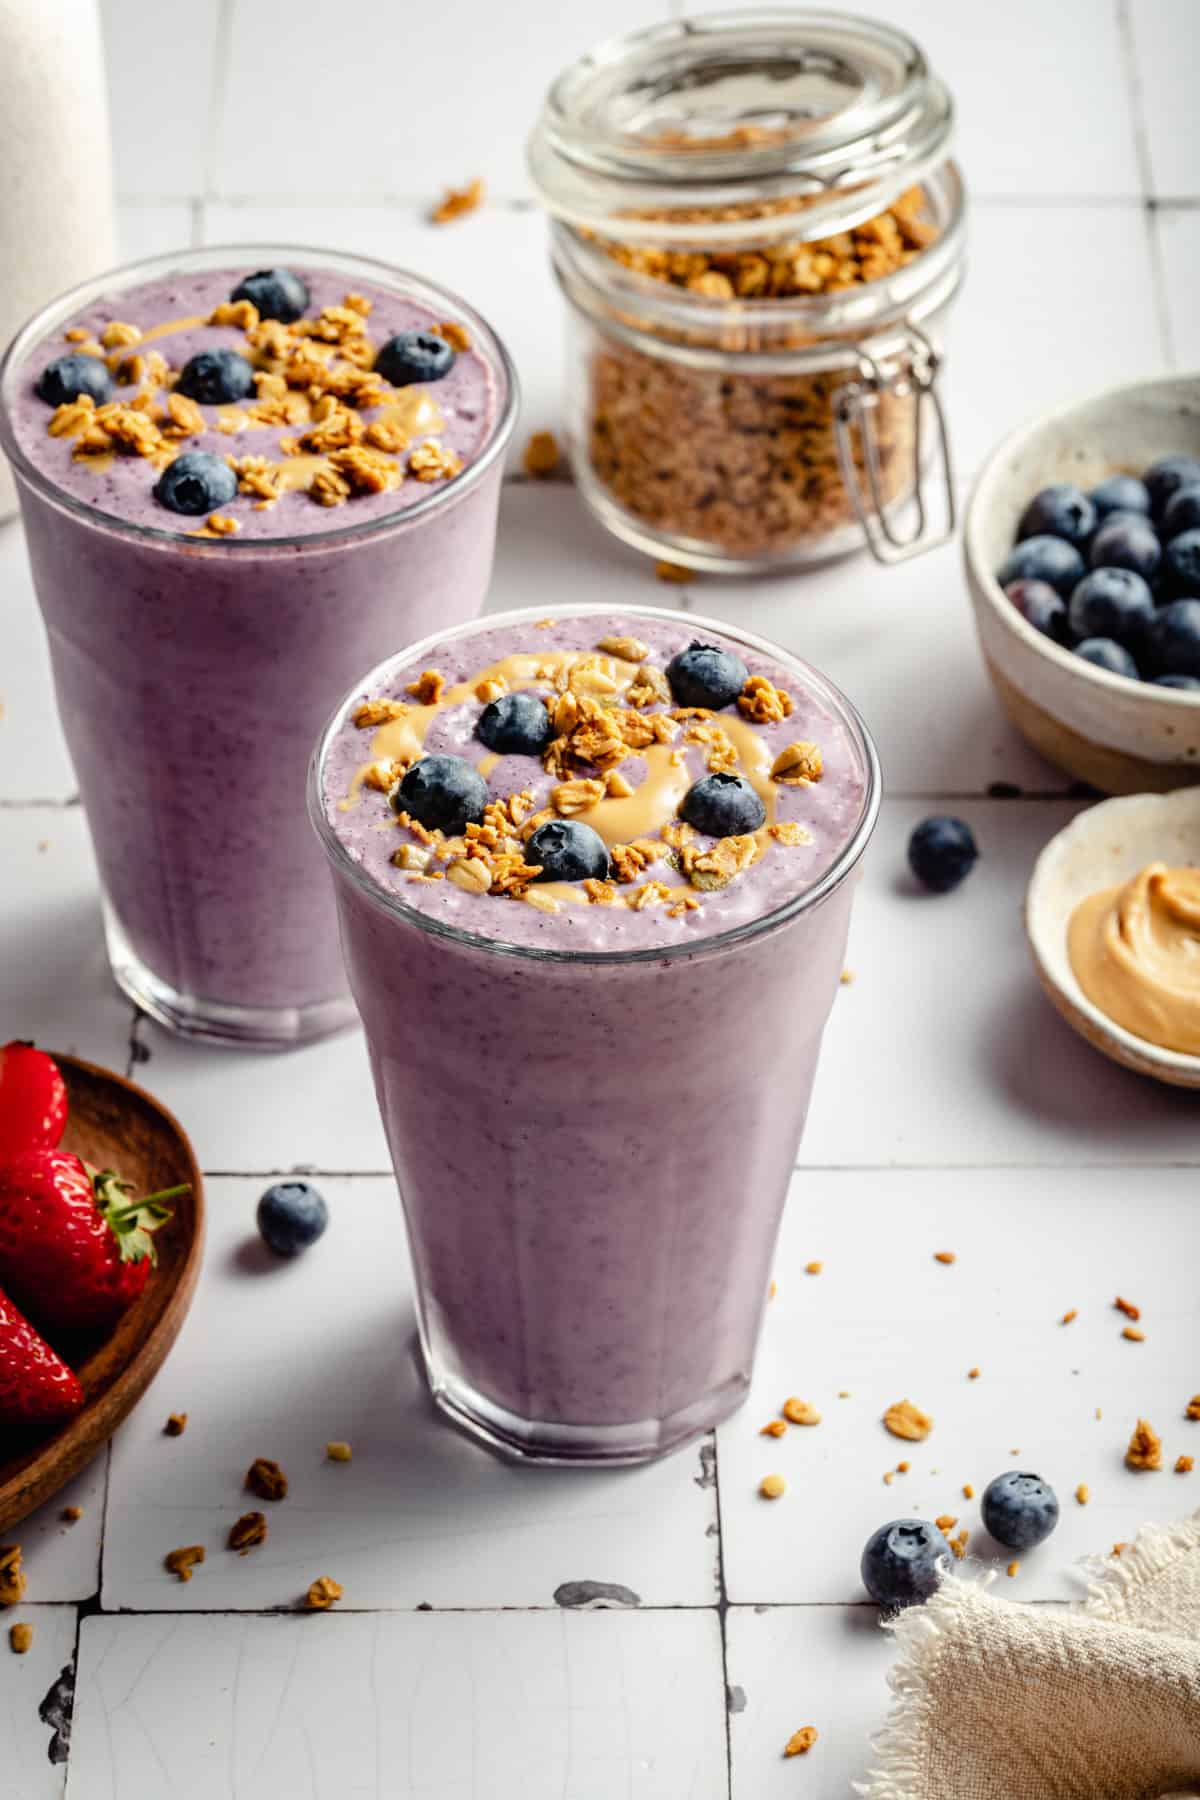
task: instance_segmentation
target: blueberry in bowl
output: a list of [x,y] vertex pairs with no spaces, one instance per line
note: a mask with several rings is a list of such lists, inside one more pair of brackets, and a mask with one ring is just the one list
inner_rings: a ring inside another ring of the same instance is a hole
[[1154,600],[1148,582],[1130,569],[1104,567],[1094,570],[1082,579],[1072,591],[1068,608],[1069,625],[1076,639],[1110,638],[1127,647],[1140,643],[1154,615]]
[[1017,529],[1018,542],[1040,535],[1050,535],[1082,548],[1097,526],[1097,512],[1092,500],[1077,487],[1069,483],[1056,483],[1040,490],[1029,503],[1022,514]]
[[1031,579],[1013,581],[1006,587],[1005,592],[1018,612],[1033,628],[1060,645],[1069,646],[1073,640],[1069,625],[1066,602],[1048,582]]
[[1179,488],[1172,496],[1165,507],[1160,524],[1163,541],[1168,541],[1184,532],[1200,527],[1200,483]]
[[1120,473],[1108,477],[1090,490],[1088,497],[1091,501],[1101,522],[1114,513],[1149,515],[1151,508],[1150,495],[1145,483],[1136,476]]
[[1173,596],[1186,597],[1200,595],[1200,527],[1181,532],[1166,544],[1164,555],[1164,578],[1167,590]]
[[1141,677],[1138,663],[1128,649],[1110,637],[1097,636],[1085,638],[1074,646],[1074,654],[1091,665],[1132,681],[1139,681]]
[[1092,570],[1115,568],[1130,570],[1149,582],[1156,576],[1162,563],[1163,553],[1158,534],[1149,520],[1139,516],[1113,515],[1096,531],[1089,545],[1088,558]]
[[1174,494],[1183,488],[1200,484],[1200,459],[1186,454],[1164,456],[1145,471],[1144,480],[1150,498],[1151,514],[1160,519]]
[[1065,598],[1087,571],[1081,550],[1063,539],[1048,535],[1037,535],[1022,540],[1011,549],[996,573],[996,578],[1002,588],[1018,580],[1036,580],[1045,582]]
[[1157,612],[1147,631],[1145,655],[1146,665],[1155,678],[1174,686],[1185,680],[1200,678],[1200,598],[1182,598],[1164,607]]

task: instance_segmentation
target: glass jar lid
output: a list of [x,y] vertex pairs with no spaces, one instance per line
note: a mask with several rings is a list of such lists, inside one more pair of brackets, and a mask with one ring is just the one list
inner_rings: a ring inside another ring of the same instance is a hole
[[604,42],[563,72],[551,87],[527,150],[531,175],[545,209],[579,229],[638,243],[684,248],[827,238],[881,212],[947,157],[953,117],[952,99],[915,42],[896,28],[865,18],[804,8],[763,8],[694,16]]

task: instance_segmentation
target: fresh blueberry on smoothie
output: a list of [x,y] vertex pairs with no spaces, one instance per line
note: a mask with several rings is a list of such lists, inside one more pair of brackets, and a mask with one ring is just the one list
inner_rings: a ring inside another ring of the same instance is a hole
[[205,452],[185,452],[176,458],[163,472],[155,486],[155,496],[165,508],[178,514],[196,516],[207,514],[231,501],[238,490],[237,476],[227,463],[218,456]]
[[404,387],[414,383],[440,381],[450,372],[455,360],[454,348],[442,337],[427,331],[409,331],[394,336],[380,348],[375,361],[375,371],[395,387]]
[[694,641],[667,664],[666,674],[673,696],[680,706],[720,710],[732,703],[746,683],[748,672],[745,663],[733,651]]
[[526,848],[526,859],[532,865],[540,865],[542,881],[581,881],[589,879],[605,879],[609,872],[609,853],[603,839],[589,826],[569,820],[555,820],[542,825],[530,836]]
[[231,303],[247,301],[254,306],[260,318],[291,324],[301,318],[310,304],[309,286],[297,275],[284,267],[255,272],[243,278],[230,294]]
[[112,399],[114,388],[113,380],[105,363],[99,357],[78,353],[68,353],[49,363],[38,380],[36,390],[39,397],[48,404],[56,407],[70,403],[85,395],[101,406]]
[[461,832],[468,823],[479,823],[488,801],[487,783],[470,762],[459,756],[436,754],[423,757],[412,765],[392,792],[392,803],[396,813],[406,813],[426,829],[452,833]]
[[735,836],[755,831],[765,822],[766,814],[764,803],[755,789],[741,774],[719,771],[707,776],[690,788],[680,807],[680,816],[698,830],[715,837]]
[[476,727],[476,735],[491,750],[501,755],[516,754],[539,756],[554,736],[553,719],[541,696],[524,690],[503,695],[486,705]]
[[189,359],[180,372],[176,390],[191,399],[206,404],[233,403],[244,399],[254,391],[254,370],[252,364],[235,350],[222,348],[200,352]]

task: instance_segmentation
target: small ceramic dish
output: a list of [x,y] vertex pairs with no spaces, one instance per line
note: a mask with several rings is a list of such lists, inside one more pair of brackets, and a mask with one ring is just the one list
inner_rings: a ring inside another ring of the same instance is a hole
[[69,1056],[54,1054],[68,1089],[69,1119],[63,1145],[94,1167],[117,1169],[140,1195],[184,1183],[191,1191],[173,1201],[173,1219],[157,1236],[158,1263],[142,1293],[105,1338],[60,1347],[79,1376],[86,1395],[85,1409],[51,1436],[14,1448],[0,1442],[0,1532],[17,1523],[61,1488],[97,1454],[139,1400],[176,1339],[188,1311],[199,1275],[204,1235],[204,1206],[201,1177],[190,1142],[174,1118],[141,1088],[119,1076]]
[[1171,866],[1200,865],[1200,786],[1167,794],[1147,793],[1107,800],[1080,814],[1045,846],[1037,861],[1026,894],[1025,924],[1038,975],[1048,996],[1062,1016],[1087,1041],[1117,1063],[1170,1085],[1200,1089],[1200,1057],[1158,1047],[1115,1023],[1085,996],[1070,965],[1066,931],[1074,906],[1091,894],[1125,881],[1150,862],[1161,861]]
[[1037,490],[1053,482],[1072,481],[1086,490],[1114,471],[1138,472],[1168,453],[1200,454],[1200,375],[1188,375],[1117,388],[1048,414],[1012,434],[992,454],[978,478],[964,518],[964,558],[981,650],[1000,701],[1014,726],[1038,752],[1076,778],[1110,794],[1163,792],[1200,781],[1200,695],[1131,682],[1082,660],[1031,627],[1005,595],[994,575],[1012,546],[1021,512]]

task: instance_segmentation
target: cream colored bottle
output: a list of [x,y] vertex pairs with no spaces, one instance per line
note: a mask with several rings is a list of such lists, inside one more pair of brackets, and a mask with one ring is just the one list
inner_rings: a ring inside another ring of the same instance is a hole
[[[111,266],[115,260],[111,156],[103,45],[97,0],[0,0],[0,210],[0,346],[4,345],[35,310],[62,290]],[[0,456],[0,521],[16,512],[15,490],[8,465]]]

